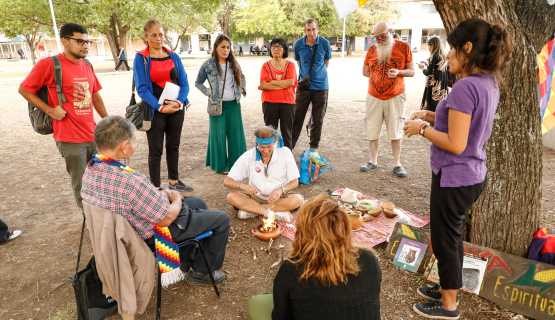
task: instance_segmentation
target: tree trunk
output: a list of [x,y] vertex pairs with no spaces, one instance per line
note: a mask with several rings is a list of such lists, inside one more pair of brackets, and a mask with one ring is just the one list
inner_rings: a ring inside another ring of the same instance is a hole
[[538,52],[545,43],[548,35],[555,30],[555,7],[549,6],[546,0],[433,0],[448,33],[458,23],[469,18],[481,18],[491,23],[500,23],[507,29],[513,40],[513,48],[506,61],[502,73],[507,86],[505,90],[501,90],[501,98],[495,118],[491,137],[485,145],[487,158],[486,163],[488,170],[488,184],[482,195],[472,208],[472,226],[469,240],[474,243],[521,256],[526,255],[531,240],[539,225],[542,169],[542,139],[540,127],[541,123],[537,90],[536,57],[530,46]]
[[[127,31],[130,29],[130,25],[123,26],[116,13],[112,12],[110,19],[110,29],[103,31],[107,38],[113,58],[115,67],[119,63],[119,59],[117,57],[117,52],[119,48],[119,43],[124,43],[124,49],[127,49],[126,36]],[[129,55],[129,52],[126,53]]]
[[348,37],[350,38],[349,39],[350,43],[347,49],[346,55],[352,55],[353,48],[356,36],[352,35]]

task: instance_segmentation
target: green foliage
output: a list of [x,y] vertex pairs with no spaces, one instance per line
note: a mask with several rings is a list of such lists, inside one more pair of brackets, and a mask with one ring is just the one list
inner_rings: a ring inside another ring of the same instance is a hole
[[[317,20],[320,28],[319,35],[326,37],[341,36],[343,31],[343,20],[338,19],[332,0],[246,0],[239,3],[232,14],[232,24],[231,28],[233,38],[243,39],[257,37],[272,38],[276,36],[281,36],[287,38],[303,36],[304,23],[309,17]],[[382,0],[370,0],[361,8],[346,18],[346,36],[367,36],[371,34],[374,24],[382,20],[392,22],[400,12],[396,4]]]

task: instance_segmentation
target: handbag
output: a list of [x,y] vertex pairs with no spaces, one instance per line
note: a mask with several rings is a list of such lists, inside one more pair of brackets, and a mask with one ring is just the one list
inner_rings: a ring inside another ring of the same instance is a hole
[[315,44],[314,46],[312,58],[309,70],[309,73],[304,77],[298,81],[298,89],[304,90],[308,90],[310,86],[310,78],[311,72],[313,65],[318,44]]
[[70,281],[74,289],[77,307],[78,320],[101,320],[118,310],[118,305],[114,298],[102,293],[102,283],[98,275],[94,255],[89,261],[86,267],[82,270],[78,271],[82,246],[85,223],[85,217],[83,223],[75,276]]
[[[147,131],[151,129],[152,115],[151,108],[144,100],[136,104],[135,95],[135,85],[134,78],[133,76],[132,85],[132,96],[129,104],[126,108],[125,118],[131,121],[139,131]],[[145,68],[145,75],[146,73],[146,58],[143,56]]]
[[227,74],[227,60],[225,70],[224,79],[222,91],[221,98],[219,102],[212,102],[208,99],[207,111],[210,116],[219,116],[222,114],[222,110],[223,96],[225,89],[225,85]]

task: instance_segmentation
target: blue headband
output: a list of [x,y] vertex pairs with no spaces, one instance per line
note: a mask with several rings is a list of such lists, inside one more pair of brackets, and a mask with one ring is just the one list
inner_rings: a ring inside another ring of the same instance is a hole
[[[256,137],[256,141],[258,145],[269,145],[274,143],[275,141],[275,136],[272,136],[272,137],[265,139],[263,139]],[[278,132],[279,137],[278,146],[276,147],[281,148],[283,147],[283,139],[280,133]],[[258,161],[262,160],[262,157],[259,151],[258,152],[258,148],[256,148],[256,161]]]

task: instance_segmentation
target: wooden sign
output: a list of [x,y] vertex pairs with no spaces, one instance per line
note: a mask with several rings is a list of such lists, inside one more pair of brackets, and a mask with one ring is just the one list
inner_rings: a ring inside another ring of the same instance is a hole
[[[465,251],[479,257],[487,258],[488,262],[479,296],[497,304],[513,312],[521,314],[534,319],[555,319],[555,266],[531,260],[470,243],[464,242]],[[425,269],[421,266],[426,266],[432,254],[433,247],[430,246],[430,238],[428,233],[408,225],[397,223],[390,238],[385,254],[388,258],[393,258],[402,238],[406,238],[428,244],[428,249],[419,270]]]

